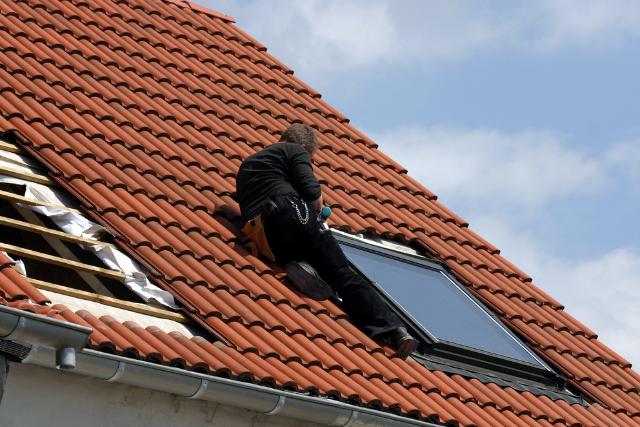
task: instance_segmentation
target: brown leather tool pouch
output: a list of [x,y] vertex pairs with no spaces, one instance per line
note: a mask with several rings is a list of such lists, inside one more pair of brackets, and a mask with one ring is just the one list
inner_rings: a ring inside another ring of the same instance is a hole
[[268,244],[265,233],[261,214],[246,223],[242,230],[244,237],[242,244],[251,251],[253,255],[257,257],[261,254],[272,261],[276,260]]

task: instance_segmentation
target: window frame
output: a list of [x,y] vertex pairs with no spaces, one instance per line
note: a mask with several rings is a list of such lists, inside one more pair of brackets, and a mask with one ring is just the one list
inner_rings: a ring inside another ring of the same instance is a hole
[[399,315],[419,344],[412,355],[417,360],[423,359],[513,380],[523,380],[553,386],[563,383],[559,375],[534,352],[504,323],[450,273],[450,267],[438,261],[392,248],[382,244],[332,229],[332,234],[339,244],[349,246],[381,256],[438,272],[444,275],[452,285],[465,295],[488,316],[509,336],[539,363],[537,364],[470,347],[457,343],[439,339],[430,332],[427,327],[419,322],[396,301],[393,297],[346,254],[352,269],[370,283],[394,312]]

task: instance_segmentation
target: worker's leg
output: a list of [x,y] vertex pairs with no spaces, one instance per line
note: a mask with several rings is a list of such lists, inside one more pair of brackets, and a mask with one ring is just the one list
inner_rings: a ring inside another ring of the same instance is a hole
[[326,282],[335,289],[342,301],[345,310],[359,328],[366,334],[371,337],[393,330],[404,325],[401,321],[382,299],[373,286],[349,268],[348,262],[342,250],[333,236],[326,232],[321,238],[315,238],[305,252],[306,259],[319,273]]
[[[348,261],[337,242],[330,232],[323,232],[316,218],[317,213],[310,209],[308,221],[304,225],[291,205],[282,204],[281,213],[265,221],[265,229],[266,235],[277,262],[283,265],[290,261],[304,260],[311,264],[325,281],[335,290],[341,299],[346,312],[363,332],[371,337],[382,334],[403,326],[402,320],[391,310],[372,286],[349,268]],[[305,213],[304,206],[296,200],[300,214],[304,221]]]

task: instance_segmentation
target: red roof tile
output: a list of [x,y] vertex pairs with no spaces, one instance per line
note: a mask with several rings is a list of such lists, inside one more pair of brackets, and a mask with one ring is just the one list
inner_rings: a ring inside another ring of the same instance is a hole
[[[561,305],[532,284],[528,276],[499,255],[499,250],[470,230],[467,223],[436,201],[435,195],[409,177],[405,169],[376,149],[375,145],[259,44],[232,24],[234,19],[189,2],[174,0],[25,0],[0,2],[0,132],[16,132],[25,148],[49,168],[54,178],[79,199],[89,214],[115,234],[116,240],[186,307],[191,316],[228,345],[136,325],[83,311],[75,313],[59,305],[47,308],[48,299],[10,268],[10,260],[0,254],[0,302],[94,328],[89,345],[95,349],[202,372],[247,379],[273,387],[310,392],[434,421],[482,426],[637,425],[640,415],[639,377],[628,363],[597,340],[596,335],[564,312]],[[451,266],[454,275],[595,403],[587,408],[508,387],[429,370],[412,359],[401,360],[360,332],[333,303],[311,301],[289,285],[278,265],[252,257],[240,244],[238,205],[232,198],[235,174],[242,159],[274,142],[287,126],[303,121],[319,130],[321,149],[315,162],[325,198],[334,210],[329,225],[352,233],[367,232],[424,246],[431,255]]]

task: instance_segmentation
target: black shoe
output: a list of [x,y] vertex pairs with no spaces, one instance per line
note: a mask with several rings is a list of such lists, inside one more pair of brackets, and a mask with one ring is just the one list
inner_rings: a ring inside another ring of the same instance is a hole
[[403,359],[407,357],[413,350],[417,341],[406,331],[405,327],[398,327],[389,334],[388,339],[390,345],[397,351],[399,356]]
[[328,284],[321,279],[313,267],[309,264],[303,261],[298,262],[293,261],[286,264],[284,268],[289,278],[299,290],[307,296],[317,301],[323,301],[327,299],[332,295],[332,291]]

